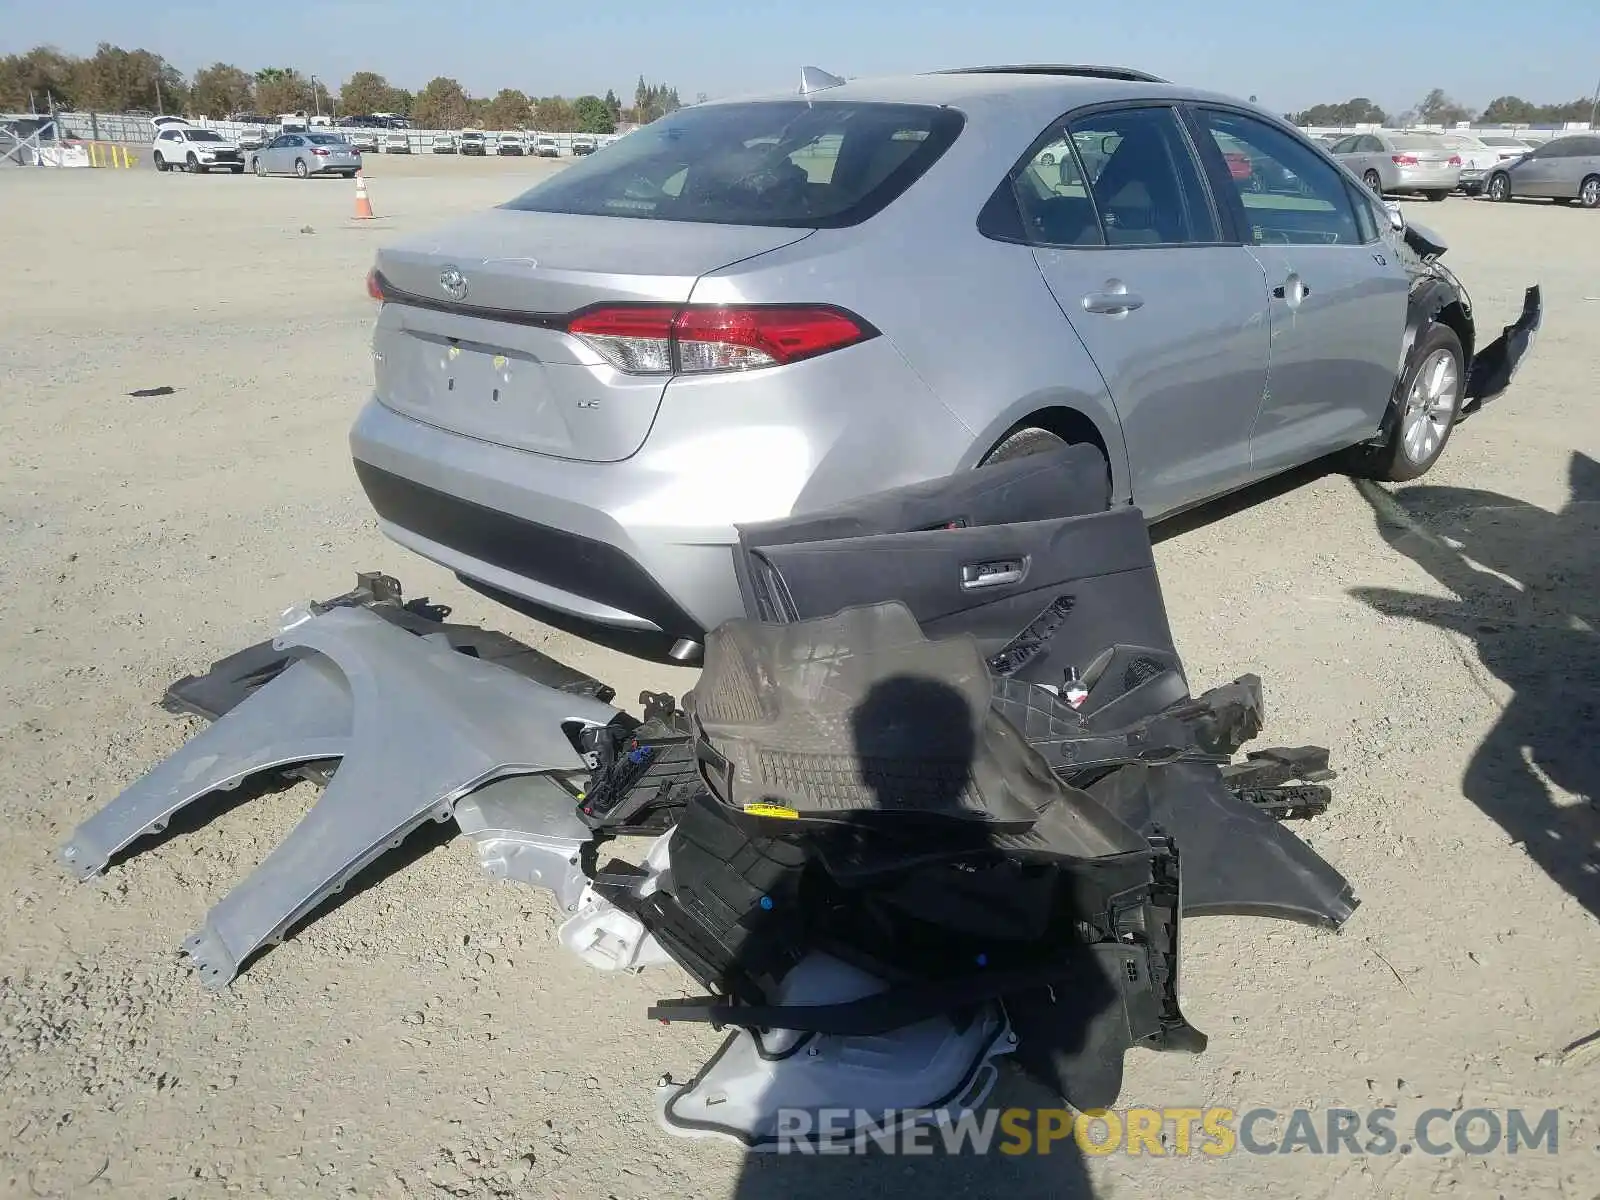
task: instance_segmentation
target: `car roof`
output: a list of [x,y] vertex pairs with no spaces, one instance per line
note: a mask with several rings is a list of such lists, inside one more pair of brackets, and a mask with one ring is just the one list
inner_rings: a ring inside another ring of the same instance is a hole
[[[1109,78],[1101,74],[1077,74],[1079,70],[1097,72],[1119,69],[1029,66],[987,68],[959,68],[943,71],[856,79],[809,93],[808,98],[818,102],[842,101],[929,104],[962,107],[979,102],[1023,97],[1060,102],[1061,110],[1081,104],[1139,98],[1209,96],[1150,76],[1135,79]],[[794,100],[802,95],[796,90],[754,93],[711,103]]]

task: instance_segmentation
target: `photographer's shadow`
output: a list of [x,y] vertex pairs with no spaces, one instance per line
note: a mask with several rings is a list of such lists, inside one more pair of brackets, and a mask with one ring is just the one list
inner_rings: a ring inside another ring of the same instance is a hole
[[1569,500],[1556,513],[1491,491],[1414,485],[1392,494],[1370,483],[1356,485],[1373,509],[1384,541],[1428,571],[1454,598],[1442,598],[1387,589],[1356,588],[1351,593],[1385,615],[1425,622],[1473,640],[1481,662],[1514,692],[1494,727],[1467,763],[1461,790],[1592,914],[1600,915],[1600,563],[1600,462],[1575,452],[1569,467]]

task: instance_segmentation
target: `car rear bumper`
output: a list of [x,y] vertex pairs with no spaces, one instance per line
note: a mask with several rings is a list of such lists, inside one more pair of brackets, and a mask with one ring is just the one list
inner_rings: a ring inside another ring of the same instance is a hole
[[590,622],[692,638],[743,612],[731,552],[738,524],[778,519],[848,500],[872,491],[949,474],[968,458],[975,435],[934,398],[885,338],[772,372],[758,380],[747,374],[674,379],[668,386],[646,441],[632,457],[614,462],[580,461],[508,447],[425,423],[369,399],[350,431],[351,454],[387,537],[471,580]]
[[1460,182],[1462,173],[1461,168],[1432,169],[1399,167],[1396,173],[1397,181],[1394,186],[1395,191],[1413,190],[1420,191],[1443,190],[1454,190]]

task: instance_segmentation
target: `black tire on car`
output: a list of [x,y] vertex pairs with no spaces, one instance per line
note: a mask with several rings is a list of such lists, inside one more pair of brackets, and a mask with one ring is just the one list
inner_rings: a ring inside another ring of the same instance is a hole
[[[1350,473],[1379,481],[1402,482],[1417,479],[1427,472],[1443,453],[1459,415],[1466,378],[1466,366],[1461,341],[1453,329],[1441,323],[1432,323],[1419,335],[1397,389],[1400,409],[1388,442],[1383,447],[1362,447],[1353,452]],[[1447,362],[1453,384],[1437,394],[1424,375],[1437,371],[1442,360]]]
[[[981,459],[978,465],[983,466],[1012,461],[1034,454],[1059,450],[1073,443],[1055,433],[1037,426],[1024,425],[1015,428],[1009,433]],[[1108,499],[1112,483],[1112,479],[1109,461],[1102,452],[1101,456]]]
[[193,174],[205,173],[205,168],[201,167],[195,154],[191,152],[187,157],[186,162],[186,172]]
[[296,158],[294,170],[298,178],[305,179],[309,177],[309,173],[307,165],[304,160]]
[[1600,175],[1592,175],[1585,178],[1580,186],[1578,199],[1582,207],[1590,209],[1600,209]]
[[158,152],[153,155],[154,166],[156,170],[163,173],[169,171],[169,166],[163,156]]
[[1441,190],[1435,189],[1425,193],[1429,202],[1441,202],[1446,200],[1450,194],[1449,190]]
[[1490,177],[1485,192],[1491,201],[1500,202],[1508,202],[1511,198],[1511,192],[1509,176],[1502,172],[1497,172]]
[[258,156],[252,160],[253,173],[258,177],[265,178],[266,172],[262,159]]
[[1375,194],[1382,195],[1381,177],[1375,169],[1368,169],[1363,176],[1363,181],[1370,190]]
[[232,173],[236,175],[242,175],[245,169],[242,164],[230,168]]

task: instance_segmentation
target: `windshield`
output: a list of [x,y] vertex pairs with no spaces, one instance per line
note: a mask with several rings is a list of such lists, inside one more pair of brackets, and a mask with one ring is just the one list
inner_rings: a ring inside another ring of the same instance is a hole
[[192,129],[185,135],[190,142],[219,142],[223,140],[219,134],[212,130]]
[[1481,139],[1486,146],[1516,148],[1525,148],[1526,144],[1516,138],[1500,136],[1485,136]]
[[1483,149],[1485,144],[1475,137],[1466,135],[1447,135],[1442,139],[1446,147],[1453,149]]
[[840,227],[864,220],[899,196],[945,152],[965,124],[962,115],[952,109],[887,103],[779,101],[706,105],[677,111],[600,150],[505,205],[517,210],[778,227]]

